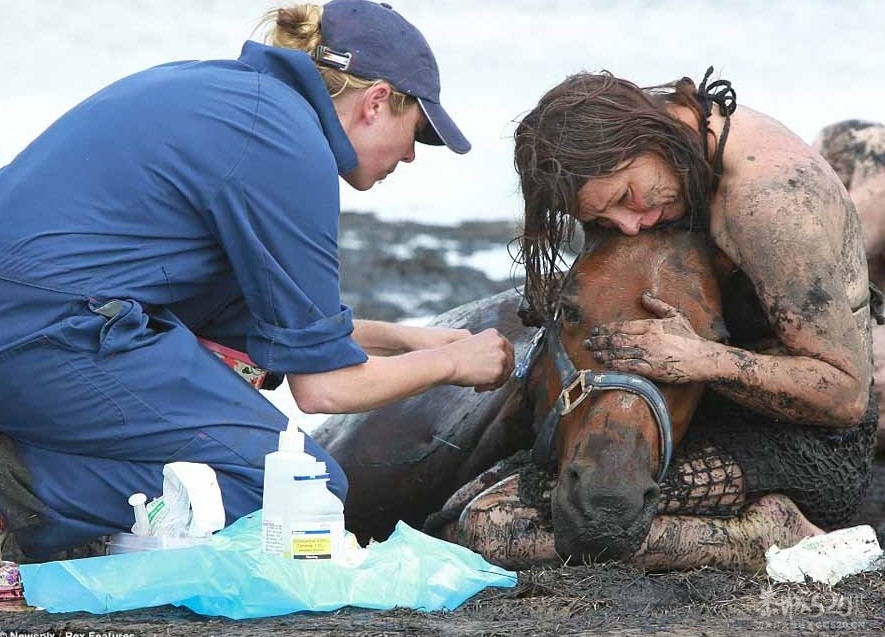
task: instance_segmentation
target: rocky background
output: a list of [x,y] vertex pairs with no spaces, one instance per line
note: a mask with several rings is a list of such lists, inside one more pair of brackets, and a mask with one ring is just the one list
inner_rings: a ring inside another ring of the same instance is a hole
[[[511,254],[515,254],[516,243],[511,244],[520,231],[516,224],[504,221],[473,221],[454,226],[435,225],[406,221],[382,221],[372,213],[344,212],[341,217],[339,245],[341,268],[342,302],[353,309],[356,318],[392,321],[436,315],[462,304],[520,285],[524,276],[519,266],[509,268],[508,246]],[[483,268],[483,263],[492,263],[495,267]]]

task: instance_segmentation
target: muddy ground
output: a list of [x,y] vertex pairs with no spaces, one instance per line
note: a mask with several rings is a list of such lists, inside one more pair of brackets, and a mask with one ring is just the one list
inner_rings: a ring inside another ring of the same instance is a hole
[[[378,637],[400,635],[421,635],[451,637],[540,637],[576,635],[636,635],[653,634],[678,636],[751,634],[755,637],[782,635],[870,635],[885,632],[885,572],[878,571],[849,577],[833,587],[817,584],[775,584],[763,574],[732,573],[711,569],[649,575],[628,566],[613,563],[538,569],[520,572],[518,586],[508,589],[488,588],[452,612],[425,613],[408,610],[370,611],[349,608],[333,613],[301,613],[280,617],[240,621],[200,616],[184,609],[167,607],[104,615],[77,614],[52,614],[18,605],[0,605],[0,637],[32,635],[81,635],[192,637],[241,637],[246,635]],[[856,522],[885,526],[885,455],[878,455],[873,482]]]

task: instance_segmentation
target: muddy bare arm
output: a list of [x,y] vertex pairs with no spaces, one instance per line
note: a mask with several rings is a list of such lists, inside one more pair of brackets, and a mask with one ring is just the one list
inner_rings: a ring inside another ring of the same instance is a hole
[[806,159],[804,164],[784,163],[778,170],[769,163],[764,177],[744,180],[741,187],[723,192],[722,226],[713,230],[719,245],[750,279],[780,343],[777,353],[761,353],[713,342],[699,337],[684,318],[661,299],[643,298],[644,305],[661,318],[599,326],[586,343],[610,369],[634,372],[662,382],[706,382],[721,393],[750,408],[789,421],[832,426],[851,426],[861,418],[867,405],[871,371],[867,346],[852,309],[852,296],[859,297],[867,282],[863,258],[857,258],[857,268],[843,262],[849,246],[859,240],[847,219],[846,203],[838,184],[827,180],[813,160]]
[[852,306],[864,312],[863,303],[851,298],[865,299],[867,283],[863,260],[849,247],[860,243],[844,193],[819,163],[812,160],[767,166],[767,178],[746,180],[742,186],[724,194],[725,229],[734,259],[753,283],[764,311],[780,342],[780,351],[773,355],[720,346],[713,349],[706,378],[720,392],[749,407],[792,421],[833,426],[855,424],[866,410],[871,374],[868,349]]

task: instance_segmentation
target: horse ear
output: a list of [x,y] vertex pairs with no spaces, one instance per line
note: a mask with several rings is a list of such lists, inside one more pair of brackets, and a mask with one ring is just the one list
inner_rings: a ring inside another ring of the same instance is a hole
[[542,314],[535,309],[525,298],[523,298],[517,311],[517,315],[520,319],[523,325],[527,327],[542,327],[544,324],[544,320]]

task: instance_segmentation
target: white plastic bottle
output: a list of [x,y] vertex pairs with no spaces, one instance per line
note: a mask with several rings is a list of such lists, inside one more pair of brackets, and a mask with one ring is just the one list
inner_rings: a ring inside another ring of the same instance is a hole
[[330,559],[342,555],[345,535],[342,502],[327,489],[328,475],[326,465],[304,451],[304,435],[290,419],[287,430],[280,432],[279,450],[266,455],[265,465],[262,524],[262,551],[291,559]]

